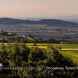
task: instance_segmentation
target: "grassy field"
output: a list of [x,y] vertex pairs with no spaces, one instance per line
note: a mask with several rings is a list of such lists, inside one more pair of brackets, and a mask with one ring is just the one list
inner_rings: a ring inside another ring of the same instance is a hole
[[54,47],[52,48],[57,48],[59,51],[64,57],[73,61],[73,63],[78,65],[78,44],[54,44],[50,43],[52,44],[48,43],[46,43],[40,44],[42,43],[38,44],[40,43],[34,45],[33,43],[30,43],[26,44],[26,45],[31,48],[37,47],[42,48],[48,51],[50,47],[51,48]]
[[62,45],[60,52],[63,56],[67,58],[72,60],[74,64],[77,64],[78,66],[78,44],[66,44]]
[[[50,50],[50,48],[57,48],[59,50],[60,54],[61,54],[66,58],[71,59],[73,62],[74,63],[78,65],[78,44],[56,44],[52,43],[54,44],[50,43],[25,43],[26,46],[30,48],[32,49],[30,50],[32,50],[37,47],[40,48],[44,49],[45,50],[47,51],[45,52],[49,52]],[[8,52],[15,52],[15,47],[19,45],[20,48],[22,44],[23,46],[23,43],[0,43],[0,51],[5,50]]]
[[[34,77],[31,78],[51,78],[49,77],[54,78],[58,78],[58,76],[59,72],[61,73],[60,76],[60,78],[62,78],[61,75],[62,74],[65,72],[65,75],[70,78],[76,78],[70,75],[73,75],[74,73],[74,76],[76,72],[74,71],[73,70],[73,74],[71,74],[71,72],[70,71],[66,71],[62,70],[63,71],[58,71],[57,74],[56,76],[56,74],[52,77],[51,77],[49,73],[48,75],[47,69],[44,68],[47,67],[57,67],[61,66],[59,67],[66,66],[74,66],[78,65],[78,44],[62,44],[46,43],[0,43],[0,64],[2,64],[4,68],[5,67],[20,67],[20,68],[15,70],[11,69],[9,71],[11,72],[8,72],[7,68],[6,70],[8,73],[4,75],[5,70],[4,69],[4,73],[2,69],[2,72],[0,75],[0,76],[1,78],[14,78],[16,77],[11,77],[7,76],[12,74],[12,76],[15,75],[15,71],[17,73],[16,76],[17,76],[16,78],[18,77],[19,75],[19,78],[30,78],[30,75]],[[30,67],[34,67],[34,70],[30,70]],[[56,73],[55,69],[52,73]],[[2,73],[4,74],[2,75]],[[2,77],[1,76],[1,74],[2,76]]]

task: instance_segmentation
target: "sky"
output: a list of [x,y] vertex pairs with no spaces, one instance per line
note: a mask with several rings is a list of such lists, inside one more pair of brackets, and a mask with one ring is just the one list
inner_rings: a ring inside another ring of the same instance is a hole
[[22,18],[20,17],[28,18],[32,18],[30,17],[35,18],[49,18],[53,17],[66,16],[74,16],[78,15],[78,0],[0,0],[0,17],[15,17]]

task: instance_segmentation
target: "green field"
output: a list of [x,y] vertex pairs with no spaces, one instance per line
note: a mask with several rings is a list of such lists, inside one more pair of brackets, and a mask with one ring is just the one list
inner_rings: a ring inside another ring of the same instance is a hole
[[[78,44],[62,44],[46,43],[0,43],[0,65],[1,63],[4,67],[11,68],[13,67],[13,69],[8,70],[11,72],[8,72],[7,68],[6,70],[8,73],[4,75],[5,70],[4,69],[0,75],[1,78],[12,78],[16,78],[14,77],[13,76],[14,75],[15,75],[16,72],[17,74],[16,73],[17,78],[18,78],[19,75],[19,78],[31,78],[30,76],[32,76],[32,78],[49,78],[51,78],[46,76],[50,76],[50,74],[48,74],[47,69],[44,68],[47,67],[57,67],[61,66],[59,67],[70,66],[77,66],[78,64]],[[73,69],[73,74],[71,74],[71,71],[67,71],[63,70],[61,71],[58,71],[57,74],[53,75],[57,77],[54,78],[59,78],[58,77],[59,72],[61,73],[60,75],[60,78],[61,78],[61,75],[62,74],[64,73],[64,71],[66,76],[68,76],[65,78],[75,78],[72,76],[70,76],[76,73]],[[34,67],[34,69],[32,70],[30,70],[30,66],[31,68]],[[55,73],[54,72],[56,73],[56,71],[55,70],[51,73]],[[10,75],[12,74],[12,76],[12,77],[9,77],[9,75]],[[18,69],[16,69],[14,71],[14,67]],[[55,77],[51,77],[52,78],[53,78]],[[48,71],[50,71],[49,69]],[[3,72],[3,76],[2,74]]]
[[78,44],[65,44],[63,45],[62,46],[62,47],[60,51],[61,54],[65,57],[72,60],[74,64],[77,64],[78,66]]
[[[28,47],[32,50],[37,47],[40,48],[44,49],[45,50],[47,51],[45,52],[49,52],[50,50],[50,48],[57,48],[59,50],[60,54],[61,54],[66,58],[71,59],[73,62],[74,63],[78,65],[78,44],[56,44],[52,43],[54,44],[50,43],[25,43],[26,44],[24,45]],[[13,52],[11,53],[15,52],[15,47],[19,45],[20,48],[23,44],[24,43],[1,43],[0,46],[0,51],[5,50],[8,52]],[[4,47],[5,47],[5,48],[4,49]]]
[[27,46],[33,48],[33,47],[37,47],[46,49],[48,51],[50,47],[53,47],[58,49],[59,51],[64,57],[73,61],[73,63],[78,65],[78,44],[54,44],[50,43],[52,44],[48,43],[50,44],[45,43],[41,44],[37,43],[39,44],[36,44],[36,46],[33,45],[35,44],[29,44],[28,42]]

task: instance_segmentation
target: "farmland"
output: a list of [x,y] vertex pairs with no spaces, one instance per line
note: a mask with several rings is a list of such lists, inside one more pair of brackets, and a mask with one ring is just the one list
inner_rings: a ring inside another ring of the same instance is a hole
[[[62,44],[46,43],[0,43],[0,64],[2,64],[4,68],[0,71],[3,75],[1,74],[0,73],[0,77],[9,78],[15,77],[22,78],[31,78],[30,76],[37,78],[47,78],[51,77],[56,78],[54,77],[58,78],[58,74],[60,77],[62,77],[60,76],[63,75],[65,75],[69,77],[72,75],[73,75],[71,78],[74,78],[74,75],[76,73],[73,69],[73,74],[71,74],[71,71],[69,71],[64,74],[64,70],[60,71],[58,72],[57,73],[54,69],[54,72],[47,69],[47,67],[58,67],[73,66],[77,66],[78,64],[78,52],[77,47],[78,49],[78,44],[66,44],[60,43]],[[3,69],[6,68],[6,69],[10,68],[12,69],[7,70]],[[4,75],[4,73],[5,71],[8,73]],[[52,73],[55,75],[51,75],[51,73]],[[62,73],[59,75],[59,72]],[[50,73],[47,72],[52,72]],[[10,75],[12,76],[9,76]]]
[[[30,20],[13,19],[7,18],[4,18],[0,19],[0,78],[78,78],[78,24],[66,21],[53,19],[41,19],[36,21]],[[69,70],[70,69],[65,69],[65,67],[77,67],[77,69]]]
[[[19,46],[19,49],[22,45],[25,45],[27,47],[30,48],[31,50],[35,48],[42,48],[43,50],[46,50],[46,52],[49,52],[49,51],[51,48],[55,48],[58,49],[59,52],[66,58],[68,58],[71,59],[73,61],[73,63],[78,64],[78,44],[54,44],[54,43],[0,43],[0,52],[1,50],[5,50],[3,49],[4,47],[6,51],[10,52],[11,49],[11,52],[14,52],[14,50],[16,48],[16,46]],[[3,47],[3,48],[2,48]]]

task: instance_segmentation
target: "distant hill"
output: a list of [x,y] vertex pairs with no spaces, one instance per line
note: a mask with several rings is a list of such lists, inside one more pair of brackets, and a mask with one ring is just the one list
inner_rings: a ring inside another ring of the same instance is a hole
[[[40,19],[40,20],[34,20],[32,19],[32,20],[29,20],[27,19],[25,20],[25,19],[23,20],[23,19],[13,19],[13,18],[0,18],[0,27],[2,24],[3,26],[7,26],[7,25],[10,26],[10,25],[13,25],[14,26],[14,25],[20,25],[21,24],[22,27],[23,27],[23,25],[27,25],[27,24],[33,25],[34,24],[44,25],[44,24],[49,26],[54,26],[54,27],[78,27],[78,23],[70,22],[69,21],[64,21],[64,20],[57,20],[57,19]],[[24,24],[22,25],[22,24]],[[18,27],[20,27],[18,26]]]
[[74,16],[67,16],[59,17],[58,20],[60,18],[62,20],[68,21],[76,23],[78,23],[78,15]]
[[[62,40],[77,41],[78,41],[78,23],[74,22],[72,22],[56,19],[40,19],[36,20],[32,19],[21,19],[7,18],[0,18],[0,26],[1,30],[11,32],[18,32],[19,35],[26,35],[30,34],[34,36],[35,37],[46,40],[47,39],[51,39],[52,38],[53,39]],[[48,30],[47,28],[46,30],[44,26],[43,28],[45,29],[40,29],[43,25],[47,25],[47,27],[53,27],[55,29],[51,29],[51,28]],[[35,26],[39,26],[36,28],[41,27],[38,29],[34,28]]]

